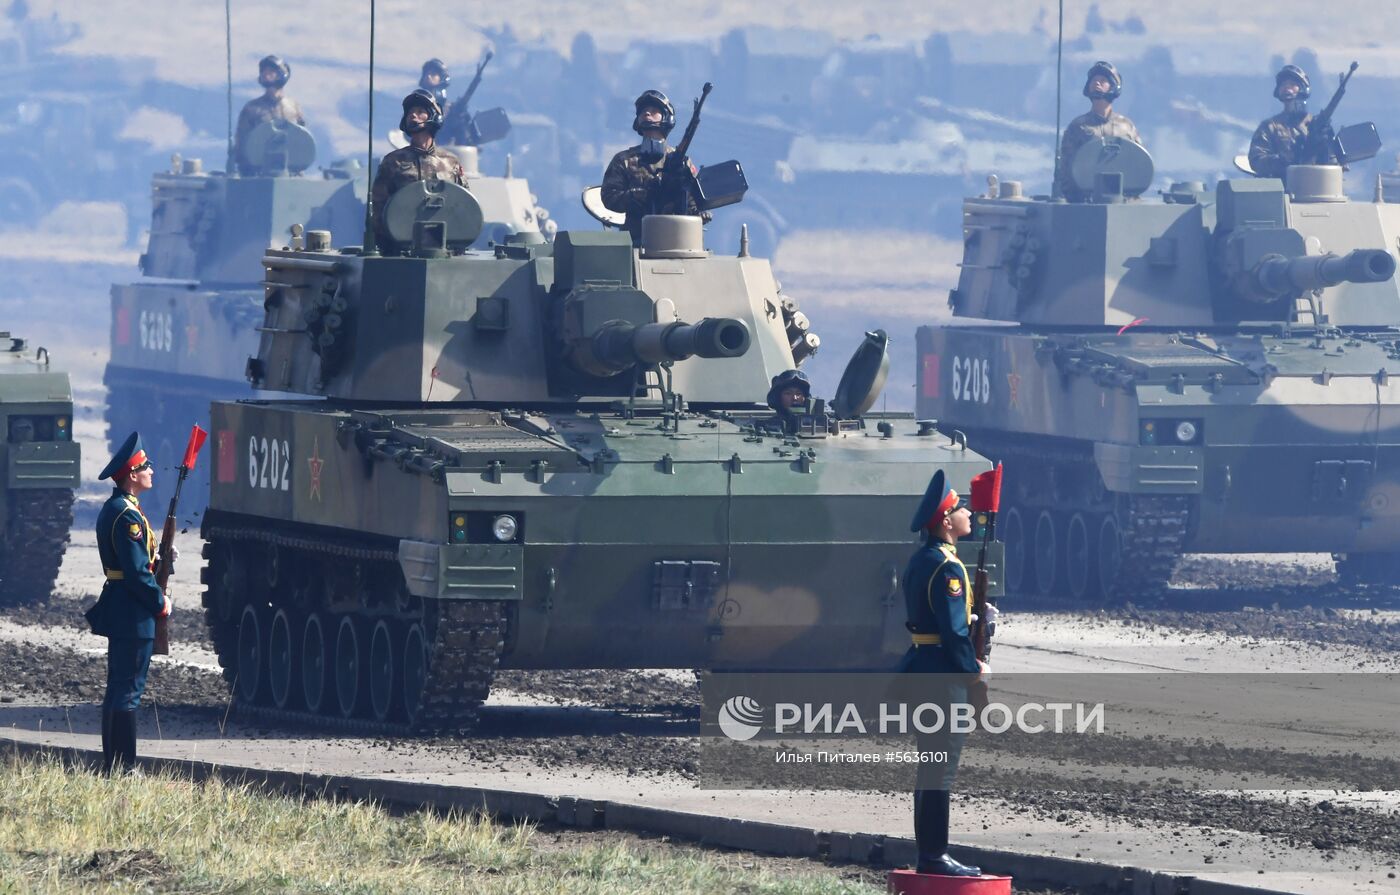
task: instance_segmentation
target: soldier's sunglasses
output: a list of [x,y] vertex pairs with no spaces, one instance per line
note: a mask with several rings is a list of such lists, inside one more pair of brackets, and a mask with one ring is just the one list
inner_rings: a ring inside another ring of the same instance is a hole
[[131,470],[132,473],[138,473],[152,468],[153,464],[149,461],[147,461]]

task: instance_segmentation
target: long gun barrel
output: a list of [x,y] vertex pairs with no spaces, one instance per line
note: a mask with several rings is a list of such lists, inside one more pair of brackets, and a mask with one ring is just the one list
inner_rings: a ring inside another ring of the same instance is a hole
[[1263,299],[1269,301],[1282,297],[1338,285],[1344,282],[1359,283],[1383,282],[1391,278],[1396,271],[1396,261],[1387,251],[1375,249],[1357,249],[1343,256],[1332,254],[1287,258],[1276,255],[1262,259],[1254,269],[1254,282]]
[[695,324],[678,322],[637,325],[617,320],[602,327],[570,354],[575,366],[588,373],[602,376],[615,374],[638,364],[654,364],[679,361],[692,357],[713,358],[732,358],[744,355],[750,347],[751,338],[747,325],[741,320],[734,318],[706,318]]

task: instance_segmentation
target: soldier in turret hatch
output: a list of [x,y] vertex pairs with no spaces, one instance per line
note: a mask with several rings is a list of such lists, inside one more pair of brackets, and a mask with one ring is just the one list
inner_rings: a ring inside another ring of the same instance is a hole
[[1307,100],[1310,94],[1310,82],[1305,72],[1296,65],[1286,65],[1277,73],[1274,97],[1283,103],[1283,110],[1278,114],[1262,122],[1253,135],[1248,156],[1250,166],[1256,175],[1261,177],[1284,178],[1287,167],[1298,163],[1309,136],[1312,116],[1307,110]]
[[1126,117],[1113,111],[1112,103],[1122,92],[1122,78],[1111,63],[1099,60],[1090,69],[1082,92],[1091,102],[1091,110],[1073,119],[1065,129],[1062,139],[1058,170],[1056,174],[1056,194],[1072,202],[1084,202],[1090,195],[1075,184],[1072,174],[1072,166],[1075,154],[1083,145],[1094,139],[1113,137],[1128,139],[1142,146],[1142,141],[1133,122]]
[[419,87],[431,93],[445,117],[450,110],[450,101],[448,95],[448,88],[451,83],[451,78],[448,70],[443,61],[437,58],[431,58],[423,63],[420,76]]
[[383,224],[383,214],[389,199],[404,186],[422,180],[445,180],[464,187],[467,183],[463,167],[456,156],[436,144],[434,137],[444,122],[441,107],[427,90],[419,88],[404,98],[400,129],[408,137],[410,144],[387,154],[380,163],[372,188],[375,233],[382,249],[394,243]]
[[[676,122],[674,108],[666,95],[658,90],[647,90],[636,99],[633,128],[642,138],[641,143],[617,153],[607,167],[601,187],[601,198],[606,209],[627,215],[624,227],[631,236],[634,246],[641,244],[641,218],[651,214],[700,214],[695,199],[679,180],[685,172],[665,170],[667,157],[676,150],[665,142]],[[687,158],[681,163],[690,166]]]
[[811,384],[806,374],[797,369],[789,369],[772,378],[766,402],[775,412],[774,416],[765,419],[759,423],[761,428],[769,430],[780,430],[785,434],[797,434],[804,419],[810,419]]
[[277,55],[269,55],[260,60],[258,81],[264,90],[264,94],[248,102],[241,111],[235,133],[235,157],[240,174],[251,175],[258,172],[258,168],[250,163],[244,153],[245,141],[253,129],[266,121],[286,121],[305,126],[305,119],[298,103],[283,94],[283,90],[290,77],[290,66]]

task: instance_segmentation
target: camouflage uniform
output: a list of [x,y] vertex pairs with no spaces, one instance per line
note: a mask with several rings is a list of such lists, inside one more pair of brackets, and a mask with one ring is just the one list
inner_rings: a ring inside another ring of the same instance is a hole
[[1312,115],[1283,112],[1262,122],[1253,135],[1248,155],[1250,166],[1257,175],[1263,177],[1284,178],[1287,166],[1298,163],[1300,152],[1308,137],[1312,121]]
[[1064,131],[1061,145],[1059,169],[1057,176],[1058,194],[1070,201],[1078,202],[1087,200],[1089,194],[1075,186],[1071,172],[1074,155],[1080,148],[1091,140],[1110,137],[1125,138],[1141,145],[1142,141],[1133,122],[1125,116],[1111,111],[1106,119],[1091,110],[1072,120]]
[[464,170],[456,156],[435,144],[425,151],[410,145],[390,152],[381,161],[372,188],[375,232],[382,248],[391,244],[392,240],[383,226],[383,213],[389,199],[404,186],[422,180],[446,180],[461,186],[467,186]]
[[[641,157],[641,145],[623,150],[615,155],[605,172],[601,190],[601,198],[605,207],[612,211],[626,214],[625,228],[631,236],[634,245],[640,245],[642,217],[651,214],[680,214],[699,215],[699,210],[692,196],[686,191],[668,189],[660,177],[665,162],[663,158],[647,164]],[[674,152],[674,147],[667,147],[667,158]]]
[[258,169],[250,165],[243,155],[243,147],[248,136],[254,128],[267,121],[289,121],[305,127],[305,120],[298,103],[287,96],[269,97],[265,94],[248,102],[241,111],[235,133],[235,153],[240,173],[246,175],[256,174]]

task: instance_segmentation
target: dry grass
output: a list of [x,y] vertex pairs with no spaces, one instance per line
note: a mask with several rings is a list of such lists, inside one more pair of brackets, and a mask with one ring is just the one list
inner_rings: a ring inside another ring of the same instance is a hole
[[663,892],[676,895],[708,893],[874,893],[878,890],[826,874],[779,875],[767,870],[735,868],[695,849],[644,850],[625,844],[535,847],[532,827],[499,825],[485,818],[413,813],[397,817],[373,805],[331,801],[306,801],[260,794],[249,787],[214,781],[198,784],[168,776],[109,780],[47,760],[7,758],[0,762],[0,893],[234,892],[423,893],[467,892],[524,895],[564,892],[574,895]]

